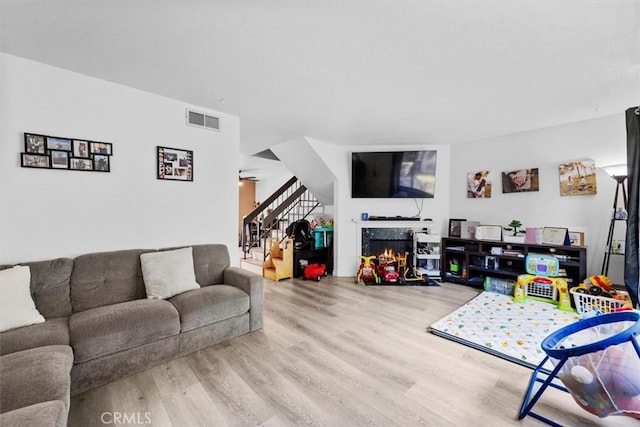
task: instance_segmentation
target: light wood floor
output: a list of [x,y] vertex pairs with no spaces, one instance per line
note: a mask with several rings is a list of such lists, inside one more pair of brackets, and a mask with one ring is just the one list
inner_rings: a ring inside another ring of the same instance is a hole
[[[465,286],[445,284],[439,287],[361,287],[346,279],[325,277],[319,283],[299,280],[265,281],[265,328],[72,398],[69,426],[92,426],[113,423],[114,412],[126,415],[132,426],[150,420],[153,426],[245,426],[249,425],[370,426],[538,426],[543,424],[531,417],[518,422],[517,415],[532,370],[427,333],[426,327],[476,296],[477,291]],[[538,411],[565,425],[640,426],[637,420],[624,417],[597,418],[584,411],[565,393],[550,388],[537,405]]]

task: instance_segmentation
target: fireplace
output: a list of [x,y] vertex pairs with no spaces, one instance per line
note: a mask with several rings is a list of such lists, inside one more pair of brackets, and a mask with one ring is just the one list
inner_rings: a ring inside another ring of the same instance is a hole
[[411,253],[413,249],[413,230],[405,228],[362,228],[361,243],[361,254],[366,256],[375,255],[379,255],[383,253],[387,250],[402,254],[407,253]]

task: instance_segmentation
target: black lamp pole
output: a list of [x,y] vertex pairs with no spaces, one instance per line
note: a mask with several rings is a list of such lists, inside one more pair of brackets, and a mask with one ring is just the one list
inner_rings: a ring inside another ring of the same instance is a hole
[[627,209],[627,193],[624,185],[627,175],[611,175],[617,182],[613,205],[613,211],[606,245],[607,249],[604,256],[601,274],[606,276],[608,273],[610,259],[612,252],[611,246],[613,239],[615,223],[617,219],[616,216],[618,201],[619,191],[621,187],[625,212]]

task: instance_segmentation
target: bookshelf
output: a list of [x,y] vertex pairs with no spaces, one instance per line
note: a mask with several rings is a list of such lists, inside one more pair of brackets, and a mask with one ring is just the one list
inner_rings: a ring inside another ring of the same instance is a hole
[[525,259],[528,254],[536,254],[554,256],[558,258],[560,265],[560,276],[566,280],[570,287],[575,286],[583,281],[586,277],[586,265],[587,255],[585,247],[511,243],[500,241],[486,241],[448,237],[442,239],[441,250],[441,280],[473,286],[482,287],[487,277],[517,281],[518,275],[526,273],[525,266]]

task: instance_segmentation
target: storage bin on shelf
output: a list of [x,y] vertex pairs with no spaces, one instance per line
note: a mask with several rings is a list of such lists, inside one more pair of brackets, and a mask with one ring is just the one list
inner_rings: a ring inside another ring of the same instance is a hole
[[325,248],[330,246],[333,236],[333,228],[327,227],[315,227],[313,231],[315,242],[314,248],[317,249]]
[[512,296],[513,294],[513,289],[516,282],[510,279],[504,279],[492,277],[486,277],[484,283],[484,291],[494,292],[505,295]]

